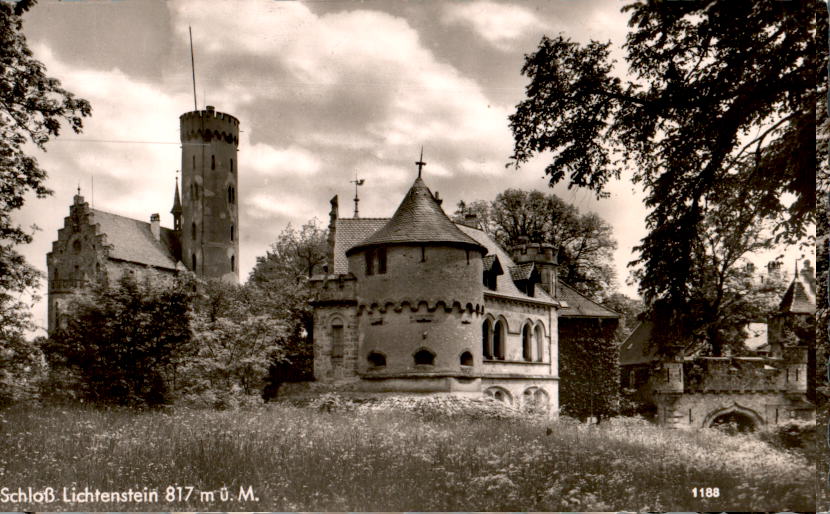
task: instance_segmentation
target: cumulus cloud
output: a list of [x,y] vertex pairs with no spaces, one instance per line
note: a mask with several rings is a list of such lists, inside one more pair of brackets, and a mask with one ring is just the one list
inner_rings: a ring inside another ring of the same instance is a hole
[[488,43],[501,50],[511,50],[515,48],[516,43],[531,33],[541,31],[546,28],[546,24],[541,21],[532,11],[522,6],[485,1],[465,3],[454,3],[446,5],[443,12],[442,22],[448,25],[456,25],[465,26],[471,29]]

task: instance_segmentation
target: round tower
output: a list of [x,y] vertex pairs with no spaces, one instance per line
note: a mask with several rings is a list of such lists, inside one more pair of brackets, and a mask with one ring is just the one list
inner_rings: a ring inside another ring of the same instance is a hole
[[205,110],[187,112],[180,116],[180,137],[182,145],[182,198],[181,243],[183,263],[199,277],[238,282],[239,244],[238,203],[237,195],[239,123],[238,119],[228,114],[216,111],[213,106],[206,106]]
[[361,339],[357,355],[356,370],[368,377],[377,376],[412,380],[394,387],[422,391],[452,390],[460,385],[447,379],[473,375],[480,364],[481,317],[485,308],[481,284],[482,258],[487,249],[461,231],[447,217],[426,185],[418,178],[389,222],[368,238],[346,252],[350,271],[357,280],[357,310]]

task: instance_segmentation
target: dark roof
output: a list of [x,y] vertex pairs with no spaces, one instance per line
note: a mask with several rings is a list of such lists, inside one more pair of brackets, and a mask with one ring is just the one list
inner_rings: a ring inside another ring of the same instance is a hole
[[[531,297],[519,290],[516,286],[512,278],[509,274],[497,275],[496,287],[496,291],[490,291],[484,290],[486,294],[521,300],[525,300],[540,301],[555,304],[555,300],[550,297],[541,287],[536,287],[534,291],[535,295]],[[487,250],[487,256],[491,256],[496,257],[503,267],[507,269],[516,266],[506,251],[502,248],[488,235],[482,230],[461,224],[457,224],[458,228],[467,235],[475,240]]]
[[386,224],[390,218],[337,218],[335,228],[334,267],[333,273],[338,274],[343,274],[348,273],[348,261],[346,257],[346,251],[367,238]]
[[619,314],[589,299],[578,292],[570,286],[560,280],[557,285],[557,299],[565,302],[568,306],[560,309],[559,314],[562,317],[582,317],[605,318],[620,318]]
[[160,242],[153,237],[149,223],[98,210],[90,209],[92,219],[90,223],[99,225],[98,232],[106,235],[106,242],[109,248],[107,255],[111,258],[166,269],[176,269],[176,261],[173,250],[176,239],[175,233],[171,230],[166,228],[160,228]]
[[512,280],[517,281],[529,280],[534,272],[535,268],[534,263],[530,262],[531,263],[523,263],[518,265],[510,266],[509,269]]
[[640,323],[624,342],[619,346],[619,361],[620,365],[645,364],[657,359],[656,354],[656,345],[649,345],[653,328],[653,323],[649,321],[645,321]]
[[176,181],[174,199],[173,206],[170,212],[175,215],[178,214],[182,214],[183,211],[180,199],[178,184],[178,178]]
[[485,248],[458,228],[446,215],[422,179],[418,177],[415,181],[392,217],[385,225],[359,244],[346,250],[346,254],[371,246],[388,244],[427,243],[440,243],[464,247],[485,253]]
[[785,313],[802,314],[815,314],[816,308],[816,283],[815,279],[811,274],[803,272],[797,273],[784,295],[779,306],[779,312]]
[[483,271],[494,273],[497,275],[500,275],[504,273],[503,269],[497,256],[492,254],[483,257]]

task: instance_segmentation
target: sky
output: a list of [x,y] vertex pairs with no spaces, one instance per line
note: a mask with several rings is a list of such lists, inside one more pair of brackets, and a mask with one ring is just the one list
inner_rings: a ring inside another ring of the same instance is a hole
[[[622,49],[628,22],[616,0],[460,1],[424,0],[199,1],[111,0],[41,1],[24,16],[24,31],[34,55],[65,88],[92,103],[93,113],[80,136],[67,131],[47,145],[47,153],[31,150],[47,173],[54,196],[43,199],[30,198],[14,219],[25,226],[36,224],[40,229],[21,251],[33,265],[44,271],[46,258],[79,185],[83,196],[97,209],[148,221],[152,213],[161,213],[162,226],[172,226],[171,210],[176,173],[181,165],[178,116],[194,108],[187,26],[193,27],[197,106],[211,105],[240,119],[239,165],[240,275],[242,280],[290,222],[295,228],[316,217],[322,227],[327,224],[330,197],[340,195],[340,216],[352,216],[355,176],[366,181],[360,189],[360,216],[390,217],[416,176],[420,148],[424,153],[424,180],[433,191],[439,191],[450,216],[458,201],[490,200],[507,188],[535,189],[555,193],[584,212],[595,211],[611,225],[619,247],[614,255],[619,290],[636,297],[636,285],[626,283],[634,247],[645,234],[643,192],[626,177],[610,183],[608,199],[597,200],[591,192],[558,185],[551,190],[543,171],[547,162],[544,153],[518,169],[505,167],[513,150],[508,117],[523,98],[527,79],[520,74],[525,54],[534,51],[543,35],[565,35],[576,41],[611,41],[619,75],[626,74]],[[36,322],[45,325],[45,300],[35,305]]]

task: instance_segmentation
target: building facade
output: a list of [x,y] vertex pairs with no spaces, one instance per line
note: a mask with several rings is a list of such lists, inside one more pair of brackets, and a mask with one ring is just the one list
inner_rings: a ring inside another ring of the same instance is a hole
[[[339,218],[336,196],[332,201],[329,229],[329,261],[326,273],[312,278],[315,290],[313,343],[315,381],[334,390],[376,393],[420,393],[476,396],[487,395],[514,405],[530,405],[553,413],[558,411],[558,349],[557,310],[563,305],[549,294],[556,282],[554,253],[543,248],[536,258],[517,263],[481,229],[449,220],[439,202],[419,176],[391,218]],[[532,253],[541,249],[537,246],[524,249]]]
[[72,295],[95,284],[115,283],[124,272],[140,276],[174,275],[177,271],[188,269],[201,278],[238,282],[239,234],[237,193],[239,120],[208,105],[205,110],[184,113],[180,118],[180,135],[182,147],[182,194],[176,184],[171,212],[174,219],[174,228],[161,227],[159,214],[151,214],[147,222],[91,208],[79,191],[47,257],[48,289],[48,329],[50,333],[58,326]]

